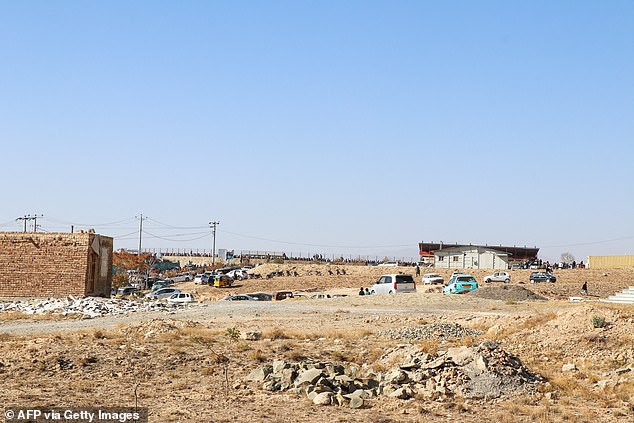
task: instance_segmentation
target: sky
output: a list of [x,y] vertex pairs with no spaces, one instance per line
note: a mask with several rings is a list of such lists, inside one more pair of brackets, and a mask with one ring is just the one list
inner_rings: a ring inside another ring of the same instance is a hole
[[20,216],[37,214],[41,232],[91,228],[115,238],[115,248],[137,248],[140,215],[144,216],[143,248],[211,249],[210,221],[219,221],[216,248],[352,255],[417,256],[419,241],[539,246],[542,259],[557,260],[565,251],[584,261],[588,255],[634,254],[634,0],[593,1],[234,1],[84,1],[0,1],[0,143],[2,153],[0,231],[22,230]]

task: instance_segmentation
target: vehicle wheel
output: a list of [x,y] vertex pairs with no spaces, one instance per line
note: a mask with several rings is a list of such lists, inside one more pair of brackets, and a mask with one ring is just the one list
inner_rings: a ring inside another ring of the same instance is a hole
[[485,283],[490,283],[491,281],[487,279],[486,281],[485,279]]
[[389,294],[393,294],[394,292],[393,291],[389,291]]
[[376,294],[374,290],[373,289],[370,293],[372,294],[370,295],[375,295]]
[[510,279],[505,279],[505,283],[510,283]]
[[187,282],[191,281],[190,280],[190,278],[186,277],[185,280]]

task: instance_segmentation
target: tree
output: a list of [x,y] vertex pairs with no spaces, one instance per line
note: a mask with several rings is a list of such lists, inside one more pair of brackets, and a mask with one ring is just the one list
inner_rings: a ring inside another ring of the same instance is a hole
[[[123,251],[113,253],[113,265],[115,274],[126,275],[129,270],[138,270],[138,275],[144,275],[146,280],[149,275],[150,270],[152,269],[157,259],[155,255],[150,253],[134,254]],[[121,276],[119,279],[123,279]]]
[[573,261],[575,261],[575,259],[573,255],[568,252],[564,252],[566,253],[562,253],[560,258],[561,262],[565,263],[566,264],[572,264]]

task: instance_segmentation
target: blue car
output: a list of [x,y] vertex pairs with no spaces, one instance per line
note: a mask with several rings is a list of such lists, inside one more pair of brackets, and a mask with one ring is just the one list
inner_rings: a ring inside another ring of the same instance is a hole
[[449,280],[448,284],[443,289],[444,294],[459,294],[468,292],[474,290],[478,289],[478,283],[476,279],[471,275],[465,274],[458,274]]

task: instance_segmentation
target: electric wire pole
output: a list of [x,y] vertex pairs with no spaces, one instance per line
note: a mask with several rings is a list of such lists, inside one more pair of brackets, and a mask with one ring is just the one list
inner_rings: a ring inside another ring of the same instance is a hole
[[212,266],[215,265],[215,256],[216,248],[215,250],[216,238],[216,228],[220,223],[221,222],[214,221],[213,222],[209,222],[209,224],[212,229],[213,242],[212,251]]
[[23,221],[23,232],[27,233],[27,221],[31,221],[32,219],[34,222],[33,232],[37,232],[37,219],[43,217],[43,215],[39,215],[35,214],[32,217],[29,213],[29,215],[25,215],[22,217],[17,218],[16,221]]
[[139,240],[138,253],[139,257],[141,255],[142,241],[142,227],[143,221],[147,219],[147,217],[144,218],[142,214],[140,214],[140,217],[136,216],[134,216],[138,219],[139,219],[140,224],[139,229]]

